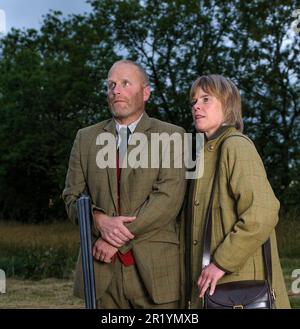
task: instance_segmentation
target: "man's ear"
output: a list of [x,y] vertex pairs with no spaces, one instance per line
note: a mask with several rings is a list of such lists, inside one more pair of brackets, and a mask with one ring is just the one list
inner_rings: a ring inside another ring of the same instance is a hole
[[145,86],[143,92],[144,96],[144,100],[145,102],[148,101],[149,97],[150,99],[151,91],[150,86],[146,86],[146,88]]

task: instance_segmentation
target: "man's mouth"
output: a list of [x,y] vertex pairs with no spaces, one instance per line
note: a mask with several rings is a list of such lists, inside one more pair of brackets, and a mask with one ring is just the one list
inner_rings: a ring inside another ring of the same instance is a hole
[[114,104],[119,103],[126,103],[126,101],[122,99],[117,99],[113,101]]

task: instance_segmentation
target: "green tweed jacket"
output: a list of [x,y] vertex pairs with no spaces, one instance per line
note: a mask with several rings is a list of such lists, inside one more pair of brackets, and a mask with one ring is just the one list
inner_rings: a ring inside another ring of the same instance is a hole
[[[160,164],[159,168],[122,168],[120,188],[122,216],[136,216],[135,221],[127,225],[128,229],[134,234],[135,238],[120,249],[121,253],[132,249],[138,269],[146,289],[153,302],[159,304],[178,300],[180,296],[179,238],[176,228],[176,218],[181,208],[185,192],[185,169],[172,167],[174,155],[171,150],[171,168],[163,168]],[[77,224],[76,199],[87,188],[91,197],[93,209],[100,209],[110,216],[118,216],[117,207],[117,173],[115,168],[108,168],[100,169],[96,163],[96,157],[101,147],[97,141],[97,137],[106,132],[116,135],[114,119],[110,119],[92,126],[79,130],[71,152],[63,197],[68,215],[73,222]],[[185,132],[182,128],[151,118],[145,112],[132,136],[138,133],[143,133],[149,142],[152,133],[178,133],[182,136]],[[111,281],[113,264],[106,264],[94,260],[97,299],[101,297]],[[76,269],[74,294],[80,297],[84,296],[81,260],[80,253]],[[143,152],[147,152],[150,160],[150,149],[143,145]],[[95,240],[98,235],[94,227],[93,232]],[[128,145],[128,154],[134,146]]]
[[[264,279],[264,271],[262,251],[261,245],[270,237],[272,248],[273,287],[277,296],[276,303],[276,308],[289,308],[290,306],[285,286],[276,243],[275,227],[278,221],[279,202],[276,198],[268,181],[262,161],[252,141],[238,136],[229,138],[223,143],[220,161],[219,176],[216,188],[212,214],[213,226],[211,252],[213,262],[227,272],[218,283],[230,282],[241,280],[259,280]],[[218,150],[223,140],[231,135],[243,135],[231,126],[223,126],[204,144],[204,172],[202,177],[190,183],[188,207],[185,217],[185,225],[182,225],[181,233],[182,245],[182,274],[186,280],[182,287],[182,293],[185,297],[185,301],[190,301],[191,308],[201,308],[201,300],[197,297],[198,291],[196,283],[201,271],[203,225],[209,201],[216,164]],[[191,294],[187,293],[191,288]]]

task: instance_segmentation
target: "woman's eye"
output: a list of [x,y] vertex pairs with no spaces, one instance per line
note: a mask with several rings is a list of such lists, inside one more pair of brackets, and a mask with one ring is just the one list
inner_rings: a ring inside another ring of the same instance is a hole
[[203,99],[203,103],[207,103],[209,100],[209,98],[208,97],[204,97]]
[[197,99],[194,99],[190,101],[191,106],[193,106],[197,103]]

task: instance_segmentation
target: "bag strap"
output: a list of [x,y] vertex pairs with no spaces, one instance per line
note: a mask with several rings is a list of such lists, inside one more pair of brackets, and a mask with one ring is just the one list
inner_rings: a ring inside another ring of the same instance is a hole
[[[211,193],[207,211],[204,225],[203,238],[203,244],[202,265],[202,269],[210,263],[211,259],[210,248],[211,248],[212,226],[212,209],[214,198],[215,191],[219,175],[220,160],[222,147],[223,143],[228,139],[232,137],[241,137],[250,141],[246,136],[238,135],[231,135],[224,139],[221,144],[218,151],[216,165]],[[266,277],[271,290],[272,284],[272,273],[271,250],[271,243],[269,237],[268,240],[262,245],[263,251],[263,258]]]

